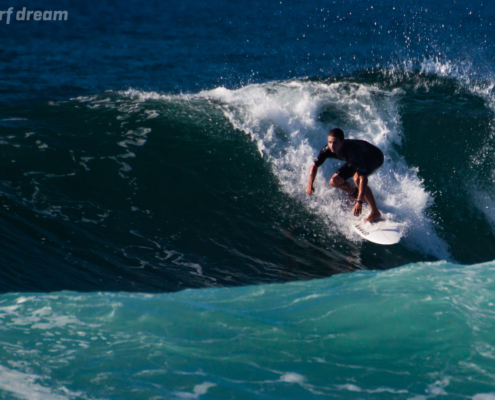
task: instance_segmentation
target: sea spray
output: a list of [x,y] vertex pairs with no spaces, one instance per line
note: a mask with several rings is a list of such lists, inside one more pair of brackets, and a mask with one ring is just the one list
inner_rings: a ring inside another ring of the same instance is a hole
[[411,168],[397,155],[394,146],[400,146],[402,133],[398,111],[398,102],[403,94],[403,90],[395,89],[390,91],[380,90],[373,86],[343,82],[330,84],[307,82],[287,82],[289,83],[255,85],[232,91],[221,88],[198,94],[202,97],[221,101],[224,112],[235,127],[249,134],[256,143],[261,154],[266,154],[283,190],[300,201],[321,217],[329,221],[329,226],[345,235],[348,239],[358,240],[347,222],[348,209],[343,209],[341,195],[330,189],[327,182],[337,167],[337,162],[328,162],[332,166],[323,168],[316,180],[315,200],[308,202],[305,196],[304,189],[307,183],[309,167],[319,150],[325,144],[327,131],[336,126],[343,128],[349,138],[366,140],[381,148],[386,156],[384,166],[369,180],[383,212],[395,215],[402,224],[407,237],[405,241],[410,247],[442,259],[449,259],[448,245],[435,233],[434,225],[426,212],[433,200],[425,190],[417,174],[417,169]]

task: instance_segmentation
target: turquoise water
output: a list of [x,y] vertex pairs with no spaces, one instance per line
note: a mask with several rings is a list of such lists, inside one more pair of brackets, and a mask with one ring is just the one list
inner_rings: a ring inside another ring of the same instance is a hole
[[426,399],[436,397],[494,399],[495,316],[494,263],[463,266],[442,262],[413,264],[386,271],[365,271],[312,281],[218,289],[189,290],[168,294],[87,293],[57,292],[46,294],[5,294],[0,297],[0,318],[2,322],[1,358],[6,361],[1,368],[0,381],[5,397],[61,399],[114,398],[142,399],[155,398],[247,398],[293,399],[327,396],[342,398]]

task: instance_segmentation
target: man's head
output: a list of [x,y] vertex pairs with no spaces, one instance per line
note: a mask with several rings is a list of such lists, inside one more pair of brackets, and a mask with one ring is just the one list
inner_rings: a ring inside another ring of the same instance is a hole
[[344,141],[344,133],[341,129],[337,128],[335,128],[330,131],[328,135],[328,146],[330,150],[334,153],[339,153],[342,148]]

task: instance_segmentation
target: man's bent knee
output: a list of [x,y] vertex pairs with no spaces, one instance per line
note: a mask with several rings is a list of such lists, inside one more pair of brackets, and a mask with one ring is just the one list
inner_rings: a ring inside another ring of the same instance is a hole
[[338,175],[334,175],[330,180],[329,182],[332,187],[337,188],[341,186],[345,182],[343,178]]

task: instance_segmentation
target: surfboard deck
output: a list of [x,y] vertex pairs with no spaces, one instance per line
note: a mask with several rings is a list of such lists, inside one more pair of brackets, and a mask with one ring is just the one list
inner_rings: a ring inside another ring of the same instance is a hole
[[355,232],[363,238],[373,243],[383,245],[391,245],[399,243],[402,235],[399,228],[399,224],[394,222],[387,218],[383,218],[378,221],[372,223],[368,222],[364,222],[364,218],[352,220],[352,226]]

